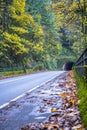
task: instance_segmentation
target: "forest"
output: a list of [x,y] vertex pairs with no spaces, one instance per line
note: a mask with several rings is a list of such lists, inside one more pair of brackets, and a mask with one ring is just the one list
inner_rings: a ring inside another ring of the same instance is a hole
[[87,1],[85,0],[0,0],[0,67],[12,67],[10,66],[17,67],[32,68],[36,66],[40,69],[46,70],[55,70],[61,67],[65,61],[76,61],[76,60],[87,45]]

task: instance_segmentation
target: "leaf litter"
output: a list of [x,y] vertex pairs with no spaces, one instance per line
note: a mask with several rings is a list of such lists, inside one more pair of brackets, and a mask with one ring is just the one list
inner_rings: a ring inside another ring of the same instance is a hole
[[[50,89],[47,89],[39,91],[39,96],[41,96],[40,101],[43,104],[41,108],[41,105],[39,109],[38,108],[39,113],[49,113],[51,114],[47,117],[42,116],[38,116],[37,119],[46,118],[44,121],[37,121],[32,123],[28,123],[28,124],[21,128],[21,130],[85,130],[84,125],[82,123],[80,113],[78,107],[79,101],[77,97],[77,89],[74,77],[72,71],[70,71],[64,78],[59,80],[57,79],[55,79],[54,84],[53,82],[50,86]],[[47,110],[49,109],[50,111]],[[61,105],[58,105],[59,104]],[[37,111],[36,112],[37,114]]]

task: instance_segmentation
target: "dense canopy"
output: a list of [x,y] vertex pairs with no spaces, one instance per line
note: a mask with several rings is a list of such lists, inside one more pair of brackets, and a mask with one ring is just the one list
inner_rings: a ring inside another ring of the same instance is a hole
[[42,69],[56,69],[60,67],[64,62],[70,60],[74,61],[80,55],[83,50],[87,45],[87,4],[86,0],[2,0],[0,4],[0,57],[0,67],[13,66],[26,66],[27,68],[32,67],[39,64]]

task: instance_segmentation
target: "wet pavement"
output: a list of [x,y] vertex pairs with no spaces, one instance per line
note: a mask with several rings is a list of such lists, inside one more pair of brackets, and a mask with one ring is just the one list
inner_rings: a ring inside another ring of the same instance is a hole
[[26,93],[26,96],[23,97],[16,101],[10,102],[9,106],[5,107],[5,108],[0,110],[0,130],[85,130],[84,126],[82,124],[80,115],[78,107],[79,101],[77,97],[77,88],[73,76],[72,72],[64,72],[66,73],[62,74],[51,81],[47,83],[39,88],[30,93]]

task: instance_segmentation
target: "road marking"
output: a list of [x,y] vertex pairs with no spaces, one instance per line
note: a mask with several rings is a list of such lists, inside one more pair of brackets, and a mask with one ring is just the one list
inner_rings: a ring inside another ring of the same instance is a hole
[[1,109],[9,105],[10,105],[11,102],[18,100],[18,99],[24,97],[22,96],[26,96],[26,93],[29,93],[40,87],[45,84],[49,82],[55,78],[57,78],[55,77],[62,75],[60,74],[64,73],[64,71],[61,73],[58,75],[58,74],[48,80],[44,82],[39,85],[38,85],[32,89],[29,90],[15,98],[4,104],[0,106],[0,110]]

